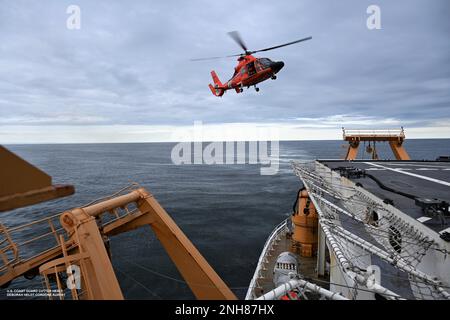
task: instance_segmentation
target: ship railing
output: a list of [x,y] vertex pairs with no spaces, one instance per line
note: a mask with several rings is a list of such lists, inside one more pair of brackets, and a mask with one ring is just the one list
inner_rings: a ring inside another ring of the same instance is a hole
[[0,273],[9,268],[14,262],[18,260],[18,253],[16,244],[12,240],[10,235],[7,229],[0,223],[0,234],[2,238],[0,241],[0,254],[1,260],[0,269]]
[[[63,233],[63,229],[59,223],[59,218],[61,214],[57,214],[51,216],[36,220],[32,222],[17,226],[8,228],[4,225],[0,225],[0,233],[3,239],[0,242],[0,255],[2,259],[2,263],[0,266],[0,275],[12,269],[15,265],[27,260],[32,259],[43,252],[59,244],[59,235]],[[44,240],[47,246],[45,247],[37,245],[40,240]],[[54,238],[55,242],[48,242],[46,238]],[[14,238],[27,239],[22,241],[15,241]],[[29,257],[20,254],[22,253],[28,253]],[[36,247],[40,248],[39,252],[35,252]],[[33,235],[32,238],[28,236]]]
[[258,286],[258,279],[264,276],[262,274],[264,265],[268,263],[267,257],[269,253],[271,244],[275,241],[274,240],[287,231],[287,222],[289,218],[287,218],[276,226],[268,238],[265,243],[258,261],[256,269],[253,277],[250,283],[245,299],[248,300],[255,299],[256,297],[254,291]]
[[39,267],[39,272],[43,279],[44,284],[47,290],[48,297],[51,301],[55,295],[61,300],[65,299],[67,291],[66,288],[70,290],[72,300],[77,300],[85,298],[89,298],[89,293],[86,285],[82,284],[85,280],[83,275],[84,273],[85,265],[90,259],[89,255],[85,252],[78,251],[77,253],[69,254],[67,249],[71,247],[70,243],[66,242],[61,234],[59,241],[61,246],[62,257],[48,262]]
[[[57,251],[57,248],[61,245],[60,236],[67,236],[65,231],[60,222],[61,213],[57,213],[31,222],[16,226],[10,227],[0,224],[0,286],[11,280],[9,276],[4,275],[9,272],[13,274],[14,267],[21,264],[27,264],[34,267],[33,260],[38,259],[43,254],[53,250]],[[102,215],[98,217],[98,224],[103,227],[111,223],[137,211],[135,206],[131,205],[120,208],[115,208],[109,211],[109,216]],[[105,200],[111,199],[138,187],[138,183],[132,183],[124,188],[108,196],[97,199],[81,207],[86,207]],[[38,270],[32,270],[33,275],[29,276],[34,276],[38,274]]]
[[330,291],[319,286],[313,283],[306,281],[302,279],[291,279],[291,280],[268,292],[262,296],[258,297],[257,300],[276,300],[291,291],[297,289],[304,291],[314,292],[329,300],[350,300],[339,293]]
[[342,128],[343,132],[343,137],[345,141],[346,138],[359,137],[395,137],[404,138],[405,136],[404,130],[403,128],[397,129],[348,129]]

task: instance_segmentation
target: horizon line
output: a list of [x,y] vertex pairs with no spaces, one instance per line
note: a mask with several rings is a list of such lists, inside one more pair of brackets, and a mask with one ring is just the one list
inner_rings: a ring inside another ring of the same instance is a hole
[[[250,139],[248,140],[213,140],[191,141],[139,141],[117,142],[51,142],[33,143],[35,142],[27,143],[0,143],[0,145],[7,146],[35,145],[81,145],[110,144],[145,144],[178,143],[209,143],[244,142],[252,142],[265,141],[269,142],[273,141],[286,142],[293,142],[332,141],[339,141],[346,142],[345,140],[339,139],[294,139],[272,140],[254,140]],[[440,137],[435,137],[431,138],[411,138],[405,139],[405,142],[412,140],[450,140],[450,138]]]

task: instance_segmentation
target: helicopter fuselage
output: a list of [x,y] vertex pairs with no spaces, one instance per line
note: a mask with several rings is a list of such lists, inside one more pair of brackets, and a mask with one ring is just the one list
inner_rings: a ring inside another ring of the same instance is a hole
[[218,77],[214,71],[211,72],[214,82],[214,86],[210,85],[211,92],[217,96],[222,96],[226,90],[235,89],[237,93],[242,92],[244,87],[254,86],[258,92],[260,90],[255,85],[270,78],[272,79],[276,79],[276,75],[284,66],[284,62],[281,61],[275,62],[267,58],[257,58],[251,55],[243,55],[238,58],[238,64],[235,68],[235,71],[231,79],[224,83],[221,83]]

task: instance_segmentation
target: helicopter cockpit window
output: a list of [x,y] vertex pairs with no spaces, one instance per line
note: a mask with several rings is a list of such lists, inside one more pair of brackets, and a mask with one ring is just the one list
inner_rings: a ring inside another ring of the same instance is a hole
[[248,74],[250,76],[251,76],[256,73],[256,70],[254,61],[249,62],[246,66],[247,66]]
[[262,58],[258,59],[258,60],[263,67],[269,67],[272,62],[270,59],[266,58]]

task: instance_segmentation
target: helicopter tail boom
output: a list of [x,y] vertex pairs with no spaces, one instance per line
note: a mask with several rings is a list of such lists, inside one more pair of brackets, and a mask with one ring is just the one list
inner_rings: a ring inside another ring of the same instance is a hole
[[212,92],[215,96],[221,96],[224,94],[225,90],[222,84],[215,71],[211,71],[211,75],[214,83],[214,87],[212,84],[209,84],[209,87]]

